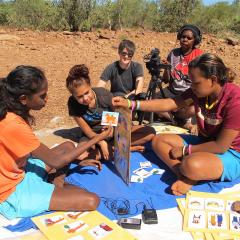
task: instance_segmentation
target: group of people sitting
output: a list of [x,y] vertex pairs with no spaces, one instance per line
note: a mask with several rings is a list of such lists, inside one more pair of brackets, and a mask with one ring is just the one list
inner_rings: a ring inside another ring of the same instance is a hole
[[[171,69],[170,73],[166,71],[163,76],[168,85],[164,90],[165,96],[157,95],[155,99],[149,100],[138,100],[137,95],[143,91],[143,68],[139,63],[132,61],[135,51],[135,44],[128,40],[123,40],[118,47],[119,60],[109,65],[103,72],[96,88],[92,88],[88,68],[84,65],[76,65],[71,68],[66,79],[66,86],[71,95],[68,101],[69,115],[74,118],[82,131],[80,143],[76,146],[71,142],[66,142],[50,149],[38,140],[31,128],[34,118],[30,115],[31,110],[41,110],[46,104],[47,100],[48,82],[42,70],[32,66],[18,66],[0,81],[0,214],[10,219],[35,215],[48,210],[70,210],[83,211],[96,209],[99,203],[99,198],[96,194],[63,182],[54,185],[54,177],[50,182],[49,174],[57,176],[64,176],[69,164],[75,161],[81,166],[93,165],[101,170],[101,159],[111,160],[113,153],[113,128],[100,126],[102,111],[114,111],[114,107],[119,106],[136,110],[157,113],[169,118],[173,115],[189,122],[194,115],[198,128],[198,136],[192,135],[156,134],[152,127],[144,126],[132,126],[131,151],[144,151],[144,143],[151,141],[153,150],[157,155],[177,176],[177,180],[171,187],[173,195],[181,195],[187,193],[192,186],[203,180],[231,181],[240,176],[240,122],[237,117],[240,110],[240,88],[232,82],[235,75],[223,62],[219,57],[210,53],[204,53],[196,47],[201,41],[201,31],[194,25],[185,25],[178,31],[177,38],[180,42],[180,47],[172,50],[168,56],[165,62],[171,64]],[[107,81],[111,82],[110,92],[104,88]]]

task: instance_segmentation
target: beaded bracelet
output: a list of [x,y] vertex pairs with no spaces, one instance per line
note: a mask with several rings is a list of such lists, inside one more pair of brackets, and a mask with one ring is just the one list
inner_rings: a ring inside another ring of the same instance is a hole
[[136,102],[135,101],[131,101],[132,107],[131,109],[133,112],[136,106]]
[[188,155],[191,155],[192,153],[192,145],[190,145],[192,144],[188,145]]
[[137,103],[136,110],[140,110],[140,101],[138,100],[135,102]]
[[183,156],[189,155],[192,154],[192,146],[190,143],[187,147],[186,145],[184,149],[183,150],[183,154],[184,152]]
[[185,155],[186,146],[184,145],[182,149],[182,156],[186,156]]
[[128,99],[127,98],[128,103],[128,107],[130,110],[131,105],[131,101]]

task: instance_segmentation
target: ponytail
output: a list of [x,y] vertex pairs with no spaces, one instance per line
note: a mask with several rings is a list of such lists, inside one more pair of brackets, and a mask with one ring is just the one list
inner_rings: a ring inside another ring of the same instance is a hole
[[189,69],[194,68],[198,68],[201,70],[202,74],[205,78],[209,78],[214,75],[215,76],[216,76],[218,81],[221,86],[228,82],[233,82],[234,79],[236,75],[231,69],[226,67],[221,58],[213,54],[207,53],[205,53],[191,61],[189,64]]
[[233,71],[231,70],[233,69],[227,68],[226,73],[227,82],[234,82],[234,81],[236,77],[236,73]]
[[31,96],[36,93],[41,89],[43,83],[46,79],[43,71],[38,68],[31,66],[22,66],[17,67],[8,74],[8,76],[0,81],[0,120],[4,119],[7,113],[8,112],[12,112],[18,115],[24,119],[28,124],[34,123],[34,118],[30,115],[29,110],[26,106],[21,103],[20,98],[23,95],[27,96]]
[[4,119],[7,113],[7,93],[6,84],[6,80],[5,78],[1,78],[0,81],[0,120]]

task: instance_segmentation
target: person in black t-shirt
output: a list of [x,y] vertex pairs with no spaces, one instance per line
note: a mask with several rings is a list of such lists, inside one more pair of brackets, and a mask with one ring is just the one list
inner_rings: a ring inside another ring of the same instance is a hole
[[[66,80],[66,85],[71,94],[69,98],[68,103],[69,115],[72,116],[81,129],[83,133],[83,135],[89,139],[91,139],[101,132],[105,127],[100,125],[103,111],[113,111],[112,102],[113,95],[109,91],[104,88],[92,88],[90,83],[89,72],[88,68],[83,64],[81,65],[76,65],[70,69],[68,76]],[[132,126],[132,141],[131,145],[136,147],[131,150],[140,150],[144,149],[142,145],[153,138],[155,132],[153,128],[149,127],[137,126]],[[112,154],[112,150],[113,142],[111,137],[108,145],[107,140],[102,140],[97,144],[100,148],[101,155],[105,160],[110,158],[109,154]]]
[[138,94],[142,93],[143,89],[143,68],[141,64],[137,62],[131,61],[135,51],[135,45],[132,41],[128,40],[123,40],[120,44],[118,48],[119,60],[114,62],[106,67],[102,73],[98,82],[97,87],[104,87],[109,80],[111,84],[111,90],[110,88],[111,93],[115,96],[120,96],[128,98],[133,98]]

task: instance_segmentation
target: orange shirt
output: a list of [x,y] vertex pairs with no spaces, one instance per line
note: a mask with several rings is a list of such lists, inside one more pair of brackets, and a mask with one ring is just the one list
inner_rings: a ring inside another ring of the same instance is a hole
[[17,184],[23,180],[25,171],[24,170],[29,154],[40,146],[40,142],[34,134],[30,126],[19,116],[13,113],[9,112],[4,119],[0,121],[0,203],[7,199],[10,194],[14,191]]

